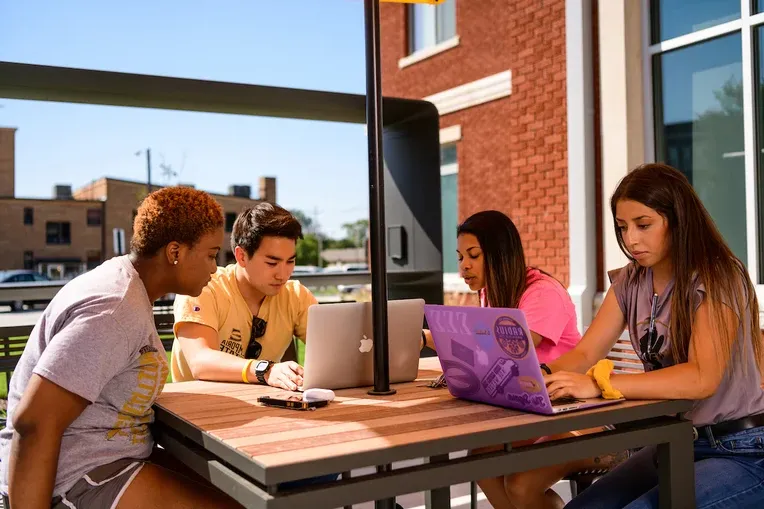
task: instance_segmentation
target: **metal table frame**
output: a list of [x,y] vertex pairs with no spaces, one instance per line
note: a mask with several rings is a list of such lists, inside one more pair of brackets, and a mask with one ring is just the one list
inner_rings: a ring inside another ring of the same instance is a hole
[[[686,401],[666,401],[639,408],[613,408],[595,413],[582,412],[535,425],[522,425],[474,433],[467,436],[446,437],[385,449],[277,467],[267,467],[157,405],[154,431],[157,443],[214,485],[250,509],[281,509],[305,507],[329,509],[416,492],[427,491],[428,506],[434,509],[450,508],[448,487],[455,484],[533,469],[592,456],[651,445],[659,446],[660,508],[682,509],[695,507],[694,480],[694,459],[692,423],[679,416],[691,407]],[[278,490],[279,483],[371,466],[386,465],[414,458],[430,458],[426,464],[397,469],[379,468],[372,474],[352,478],[346,472],[340,480],[289,490]],[[607,425],[616,424],[615,430],[513,449],[508,443],[536,437]],[[503,451],[451,459],[449,453],[506,443]]]

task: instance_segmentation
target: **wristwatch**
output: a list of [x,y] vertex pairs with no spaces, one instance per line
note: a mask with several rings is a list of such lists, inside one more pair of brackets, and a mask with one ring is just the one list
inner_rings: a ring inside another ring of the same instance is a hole
[[262,384],[267,385],[265,378],[265,376],[268,371],[274,363],[272,361],[264,360],[259,360],[255,366],[255,372],[258,382]]
[[540,367],[543,371],[547,373],[547,375],[551,375],[552,373],[551,369],[544,363],[542,363],[541,362]]

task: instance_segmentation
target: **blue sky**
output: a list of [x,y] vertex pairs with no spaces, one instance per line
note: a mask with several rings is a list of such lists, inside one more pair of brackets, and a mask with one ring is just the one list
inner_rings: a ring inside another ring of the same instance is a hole
[[[230,0],[222,2],[191,0],[137,0],[130,2],[98,2],[79,0],[12,0],[0,2],[0,60],[9,61],[357,93],[365,93],[363,1],[359,0]],[[229,184],[251,184],[256,195],[259,176],[276,176],[279,204],[315,213],[327,234],[341,236],[341,223],[368,216],[366,141],[364,126],[240,116],[8,100],[0,99],[0,126],[17,127],[16,194],[21,197],[50,197],[54,183],[70,183],[76,188],[103,175],[134,180],[145,179],[145,158],[134,153],[151,146],[155,180],[164,183],[158,165],[163,161],[181,173],[177,179],[209,191],[225,193]]]

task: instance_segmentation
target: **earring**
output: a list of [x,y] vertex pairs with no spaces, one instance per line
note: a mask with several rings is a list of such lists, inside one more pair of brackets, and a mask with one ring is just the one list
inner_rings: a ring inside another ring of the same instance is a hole
[[178,263],[178,260],[176,260],[172,263],[175,265],[179,264]]

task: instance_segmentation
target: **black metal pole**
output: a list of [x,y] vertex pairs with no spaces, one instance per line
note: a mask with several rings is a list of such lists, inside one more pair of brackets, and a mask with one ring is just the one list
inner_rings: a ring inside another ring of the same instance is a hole
[[388,395],[396,392],[389,387],[389,373],[386,266],[384,196],[384,171],[382,157],[382,104],[380,50],[380,27],[379,0],[364,0],[365,20],[366,76],[366,112],[368,143],[370,212],[370,229],[373,335],[374,361],[374,388],[368,394],[377,395]]

